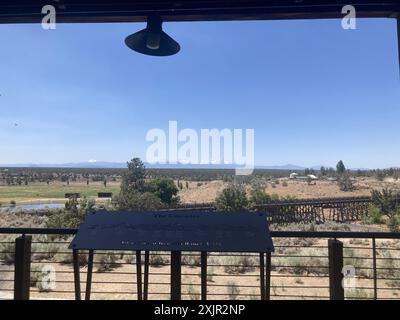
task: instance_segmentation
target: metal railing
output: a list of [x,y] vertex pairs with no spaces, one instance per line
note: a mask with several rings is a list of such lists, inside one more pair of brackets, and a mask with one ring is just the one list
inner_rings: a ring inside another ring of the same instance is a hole
[[[198,299],[206,297],[210,299],[368,299],[400,299],[400,233],[374,232],[343,232],[271,231],[276,249],[268,261],[268,255],[260,259],[259,253],[207,253],[205,277],[200,252],[182,253],[181,262],[182,268],[181,299]],[[30,299],[75,299],[74,274],[72,260],[72,250],[68,249],[68,245],[76,231],[75,229],[7,228],[0,228],[0,298],[6,299],[23,298],[23,294],[17,290],[28,286]],[[91,294],[91,299],[135,299],[139,297],[137,284],[143,282],[137,276],[135,264],[137,257],[135,252],[112,252],[96,251]],[[149,252],[149,272],[147,294],[148,299],[169,299],[171,295],[171,255],[167,252]],[[29,261],[23,261],[20,254],[24,249],[20,247],[16,248],[16,238],[21,239],[20,235],[32,236],[30,257]],[[87,252],[81,252],[79,256],[81,277],[83,285],[87,269]],[[24,263],[30,265],[30,277],[28,285],[23,276]],[[264,279],[264,268],[267,274],[260,288],[260,279]],[[341,287],[344,279],[345,288]]]

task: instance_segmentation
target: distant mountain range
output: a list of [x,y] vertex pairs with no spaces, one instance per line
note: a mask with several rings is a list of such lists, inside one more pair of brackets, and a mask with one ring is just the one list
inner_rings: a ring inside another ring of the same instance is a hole
[[[56,164],[37,164],[33,163],[13,164],[0,164],[0,167],[28,167],[35,168],[33,167],[42,168],[122,168],[126,168],[126,162],[117,162],[93,161],[85,162],[68,163]],[[205,164],[207,165],[199,164],[153,164],[145,163],[146,168],[186,169],[233,169],[237,167],[237,165],[215,164]],[[285,164],[287,165],[265,166],[256,166],[256,169],[281,170],[291,170],[296,171],[303,170],[307,167],[291,164]],[[315,170],[319,170],[321,166],[317,166],[308,167]],[[360,169],[363,170],[369,170],[367,169]]]
[[126,163],[108,162],[99,161],[93,162],[95,161],[91,161],[89,162],[66,163],[58,164],[44,164],[46,163],[41,164],[33,163],[11,164],[4,164],[0,165],[0,167],[23,167],[36,168],[34,167],[41,168],[126,168]]
[[[125,162],[115,162],[93,161],[87,162],[68,163],[56,164],[38,164],[34,163],[12,164],[6,164],[0,165],[0,167],[22,167],[55,168],[126,168],[127,166]],[[145,163],[146,168],[165,168],[182,169],[186,168],[191,169],[233,169],[238,166],[230,164],[187,164],[153,164]],[[265,169],[288,170],[302,170],[305,168],[300,166],[288,164],[287,165],[277,166],[256,166],[257,169]]]

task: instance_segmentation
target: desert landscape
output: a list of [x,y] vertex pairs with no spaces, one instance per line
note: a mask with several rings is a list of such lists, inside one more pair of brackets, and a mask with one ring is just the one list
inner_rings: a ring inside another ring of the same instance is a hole
[[[92,209],[103,208],[113,210],[118,203],[122,184],[126,183],[122,171],[96,171],[89,174],[84,170],[51,170],[51,180],[48,171],[45,179],[41,170],[22,173],[20,168],[10,181],[10,171],[0,179],[0,227],[71,227],[64,224],[69,210],[83,216]],[[146,184],[169,182],[169,187],[173,190],[176,203],[170,206],[181,205],[218,203],[226,191],[237,184],[245,197],[252,199],[255,191],[273,201],[281,199],[316,199],[370,197],[373,190],[391,190],[396,193],[400,188],[400,181],[392,176],[376,177],[370,174],[349,173],[345,188],[339,182],[341,176],[324,176],[320,174],[315,178],[293,178],[290,172],[266,172],[244,179],[236,179],[226,172],[178,171],[147,170]],[[274,238],[275,250],[271,259],[271,299],[329,299],[327,238]],[[345,289],[347,299],[372,299],[376,297],[384,299],[397,299],[400,292],[400,240],[392,239],[376,240],[375,244],[369,239],[342,239],[344,246],[344,263],[355,267],[356,286]],[[32,248],[31,295],[32,299],[74,299],[74,284],[71,251],[67,248],[72,236],[35,235]],[[237,300],[246,299],[260,299],[260,262],[258,254],[209,253],[207,272],[208,298]],[[136,279],[135,254],[131,252],[108,251],[95,253],[92,299],[136,299]],[[389,231],[390,226],[383,216],[379,215],[348,222],[343,222],[271,224],[270,229],[274,231]],[[170,255],[165,252],[150,252],[149,299],[169,299]],[[200,298],[200,256],[196,251],[182,254],[182,298],[196,300]],[[13,283],[14,236],[2,234],[0,240],[0,298],[11,298]],[[87,268],[87,251],[80,255],[83,293]],[[65,193],[77,193],[82,200],[67,199]],[[98,198],[100,192],[113,193],[111,198]],[[374,244],[377,275],[373,274]],[[380,291],[374,292],[374,276]]]
[[[317,181],[312,184],[302,181],[293,181],[286,178],[277,178],[279,179],[264,184],[264,188],[265,192],[283,197],[292,196],[298,199],[327,198],[365,196],[370,196],[371,190],[387,188],[400,189],[400,180],[395,180],[392,178],[385,179],[384,181],[378,181],[373,178],[358,178],[355,182],[356,189],[353,191],[341,191],[336,182],[337,181]],[[220,180],[206,182],[189,182],[189,188],[181,190],[179,195],[183,203],[209,202],[213,202],[218,194],[226,187],[228,183]]]
[[[0,174],[0,207],[9,206],[11,201],[17,204],[40,204],[65,202],[65,193],[78,193],[85,197],[101,201],[96,195],[100,192],[111,192],[114,196],[120,192],[121,176],[106,176],[99,181],[91,181],[87,184],[87,179],[78,178],[67,183],[59,180],[48,181],[37,181],[19,184],[7,185],[3,173],[3,180]],[[290,196],[300,199],[369,196],[372,190],[380,190],[386,188],[400,191],[400,180],[390,177],[378,180],[374,177],[354,177],[354,190],[342,191],[335,180],[321,179],[310,183],[289,178],[290,171],[280,174],[276,177],[257,177],[244,182],[248,191],[254,183],[260,185],[266,193],[280,197]],[[186,173],[182,173],[182,179],[176,179],[176,173],[165,176],[171,176],[176,185],[183,186],[177,190],[181,203],[207,203],[214,202],[219,193],[232,182],[212,177],[200,180],[185,180]],[[104,186],[104,178],[107,182]]]

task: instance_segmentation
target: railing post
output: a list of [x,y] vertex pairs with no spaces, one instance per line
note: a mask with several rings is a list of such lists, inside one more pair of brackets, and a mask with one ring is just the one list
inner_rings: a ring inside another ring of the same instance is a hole
[[138,250],[136,252],[136,267],[137,285],[137,298],[138,300],[142,300],[143,299],[142,288],[142,278],[141,259],[141,252],[142,251]]
[[148,294],[149,276],[149,251],[145,251],[144,270],[143,293],[143,300],[148,300]]
[[377,273],[376,248],[376,242],[375,238],[372,239],[373,251],[373,274],[374,292],[374,300],[377,300]]
[[15,239],[15,258],[14,265],[15,263],[14,276],[14,300],[29,300],[30,294],[30,275],[31,253],[31,245],[32,237],[23,235]]
[[80,277],[79,258],[79,251],[75,249],[73,249],[73,262],[74,278],[75,298],[75,300],[81,300],[81,294]]
[[328,242],[329,269],[329,277],[330,299],[333,300],[344,300],[344,289],[342,284],[343,276],[342,272],[343,266],[343,244],[341,241],[334,239],[329,239]]

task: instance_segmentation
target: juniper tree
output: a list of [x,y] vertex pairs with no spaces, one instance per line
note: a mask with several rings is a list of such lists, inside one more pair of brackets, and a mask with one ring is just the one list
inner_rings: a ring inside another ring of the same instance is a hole
[[342,175],[344,172],[345,174],[346,168],[342,160],[341,160],[337,163],[336,168],[336,170],[339,175]]
[[130,190],[143,191],[145,180],[146,174],[145,167],[142,161],[138,158],[133,158],[131,161],[127,162],[128,170],[124,174],[122,180],[121,188],[121,192],[125,192]]

